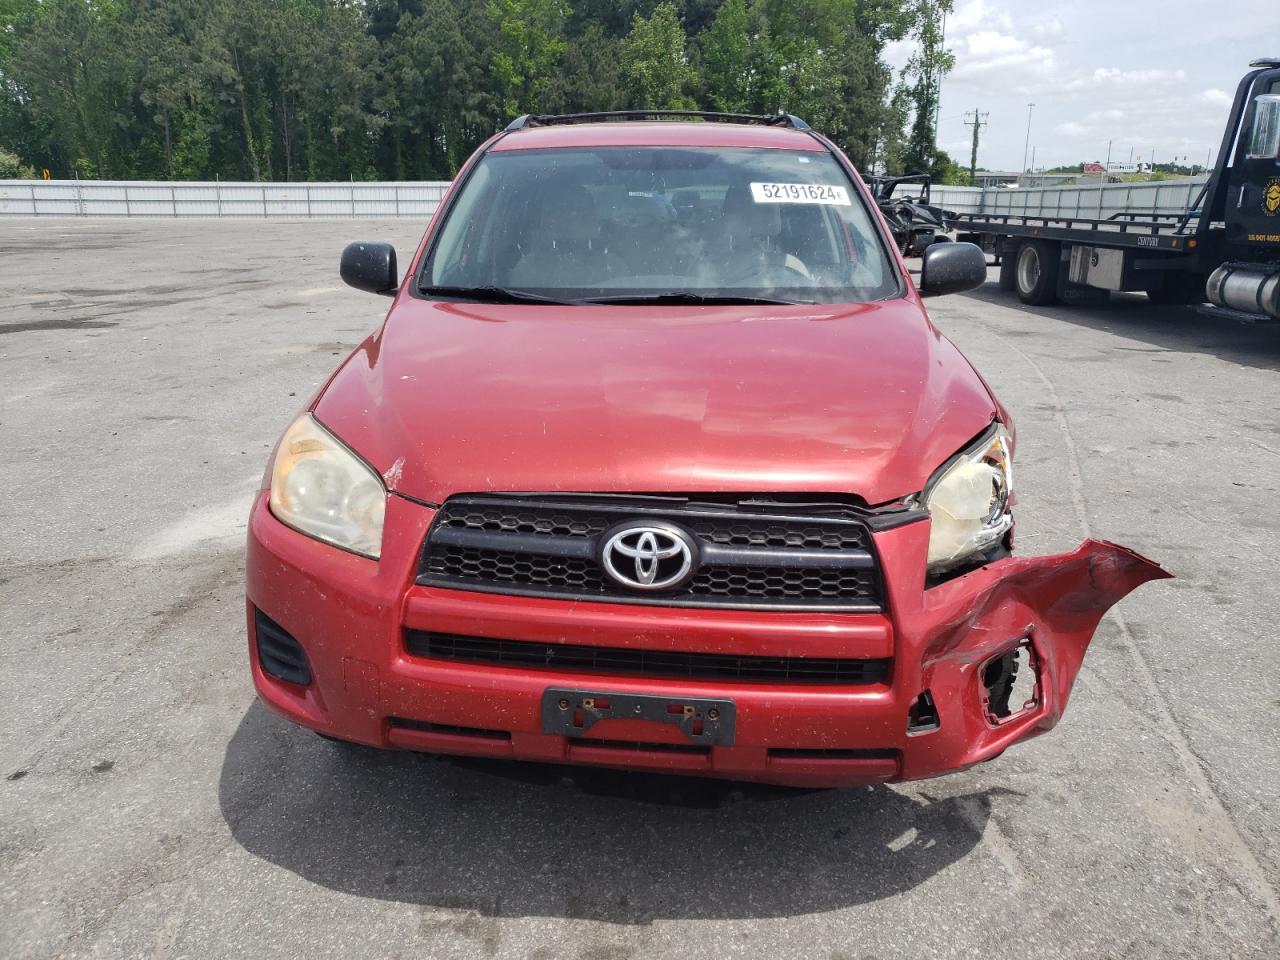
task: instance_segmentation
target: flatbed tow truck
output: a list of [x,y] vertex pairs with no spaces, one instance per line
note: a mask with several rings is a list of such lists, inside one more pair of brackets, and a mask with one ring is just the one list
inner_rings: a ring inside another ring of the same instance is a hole
[[1092,302],[1107,297],[1109,291],[1144,291],[1153,302],[1165,304],[1208,304],[1203,311],[1240,320],[1280,322],[1280,57],[1255,60],[1238,86],[1213,171],[1189,209],[1169,212],[1123,212],[1106,219],[1089,219],[1046,210],[1025,209],[1006,214],[974,213],[955,216],[956,239],[980,244],[1000,264],[999,287],[1015,291],[1025,304]]

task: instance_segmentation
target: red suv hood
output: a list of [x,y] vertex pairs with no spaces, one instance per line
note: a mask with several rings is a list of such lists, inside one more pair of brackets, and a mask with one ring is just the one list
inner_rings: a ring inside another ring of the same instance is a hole
[[389,487],[411,497],[439,503],[453,493],[491,491],[853,493],[876,505],[920,490],[933,470],[989,424],[997,409],[984,384],[954,346],[929,323],[917,302],[902,300],[862,305],[678,307],[485,305],[423,301],[402,293],[383,327],[351,355],[315,404],[316,417],[385,475]]

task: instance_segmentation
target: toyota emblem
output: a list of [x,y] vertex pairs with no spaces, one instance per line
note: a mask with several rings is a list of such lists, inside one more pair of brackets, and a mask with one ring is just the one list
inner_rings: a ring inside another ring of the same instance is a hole
[[694,553],[689,540],[679,531],[671,528],[649,525],[624,526],[606,538],[602,551],[602,563],[609,575],[622,586],[638,590],[657,590],[669,588],[684,581],[693,569]]

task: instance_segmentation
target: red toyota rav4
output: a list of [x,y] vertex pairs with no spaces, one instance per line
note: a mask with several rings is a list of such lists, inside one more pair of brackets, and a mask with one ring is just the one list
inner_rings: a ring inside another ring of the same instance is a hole
[[333,738],[386,748],[685,772],[816,787],[930,777],[981,762],[1057,723],[1099,618],[1119,597],[1164,571],[1124,549],[1094,541],[1059,557],[1011,557],[1013,424],[980,376],[928,319],[919,296],[968,289],[986,280],[985,256],[969,243],[936,243],[926,250],[915,287],[850,161],[795,117],[611,115],[523,118],[482,146],[461,171],[400,282],[389,245],[354,243],[342,254],[342,276],[350,285],[395,297],[384,323],[347,358],[278,443],[252,511],[247,552],[250,667],[261,699],[284,717]]

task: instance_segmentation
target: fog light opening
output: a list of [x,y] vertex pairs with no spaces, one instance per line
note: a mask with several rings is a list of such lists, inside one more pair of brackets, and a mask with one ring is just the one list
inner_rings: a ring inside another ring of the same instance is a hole
[[909,736],[933,732],[940,728],[940,720],[934,700],[930,691],[926,690],[921,692],[910,708],[908,714],[906,731]]
[[299,686],[308,686],[312,681],[312,673],[304,650],[299,642],[280,625],[255,608],[255,629],[257,650],[260,667],[266,675]]
[[1014,648],[988,662],[983,668],[981,676],[984,690],[983,705],[988,721],[993,725],[1004,724],[1037,707],[1042,701],[1040,678],[1040,663],[1030,639],[1026,638]]

